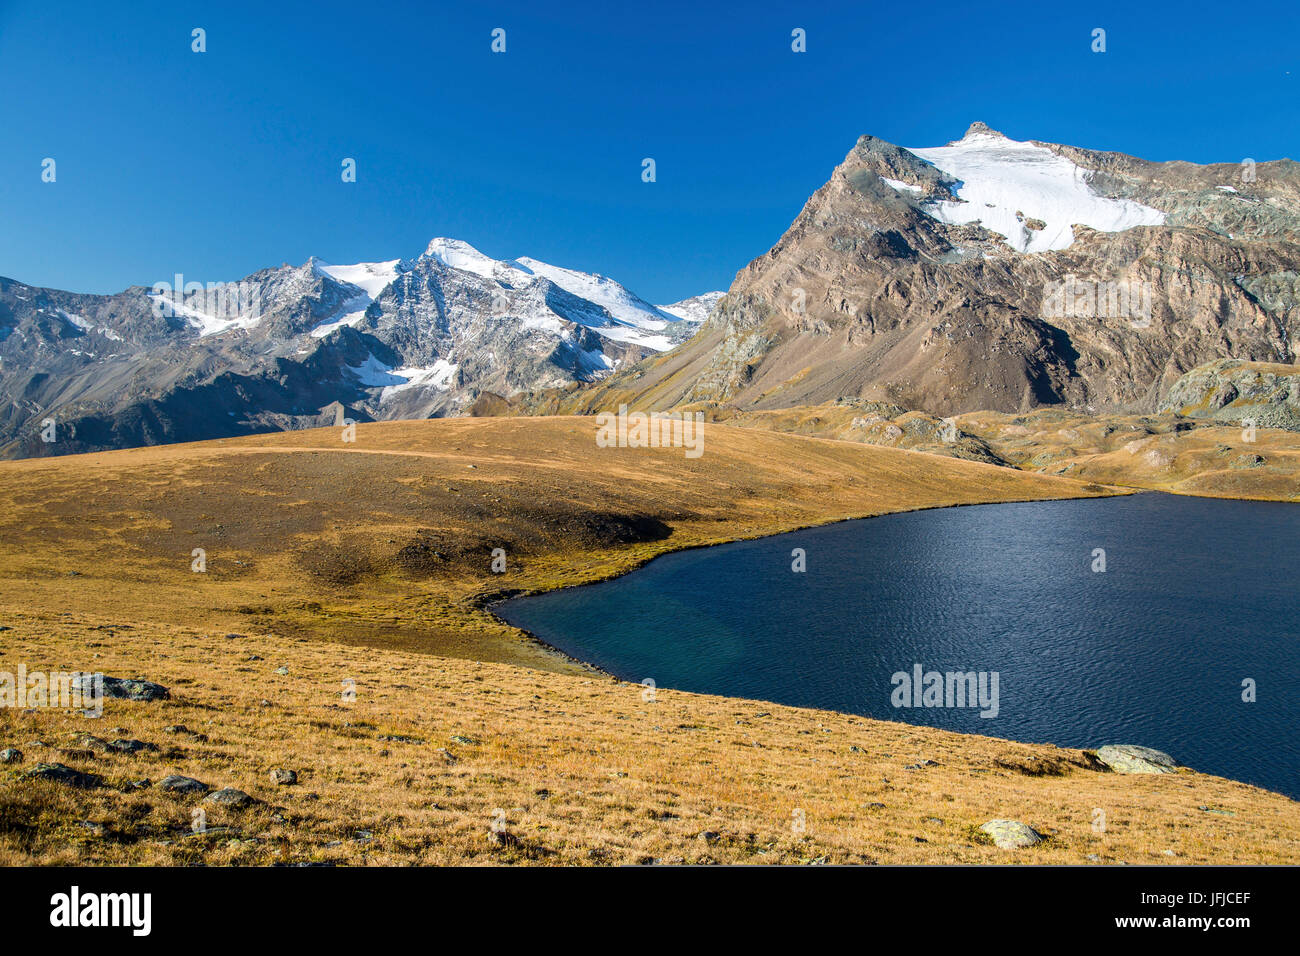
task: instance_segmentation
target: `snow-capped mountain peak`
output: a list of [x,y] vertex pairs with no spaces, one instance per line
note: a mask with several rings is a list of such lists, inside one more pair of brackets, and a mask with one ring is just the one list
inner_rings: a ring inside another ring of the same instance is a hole
[[501,271],[511,272],[513,264],[492,259],[465,241],[444,237],[440,237],[430,240],[423,257],[436,260],[449,267],[472,273],[484,278],[495,279]]
[[[430,241],[423,257],[453,269],[469,273],[498,284],[523,298],[527,290],[544,281],[579,300],[572,308],[565,308],[553,297],[541,297],[542,307],[547,313],[559,312],[559,317],[590,328],[603,337],[625,344],[641,346],[654,351],[664,351],[683,338],[683,330],[674,327],[684,323],[692,327],[702,320],[698,309],[680,312],[663,309],[644,300],[615,280],[602,275],[557,266],[526,256],[508,260],[494,260],[463,240],[440,237]],[[537,297],[529,297],[535,308],[520,318],[536,325],[550,317],[536,314]]]
[[1165,213],[1130,200],[1109,198],[1096,193],[1088,183],[1089,172],[1047,147],[1028,142],[1015,141],[981,123],[973,124],[961,140],[933,148],[913,148],[908,150],[956,181],[953,200],[927,203],[920,207],[932,217],[946,223],[978,223],[1004,237],[1009,245],[1021,252],[1039,252],[1068,248],[1074,240],[1071,224],[1082,224],[1102,232],[1117,232],[1138,226],[1164,224]]
[[402,260],[346,265],[331,265],[313,257],[311,265],[316,274],[325,276],[358,289],[358,294],[345,302],[337,314],[321,322],[311,330],[312,337],[321,338],[343,325],[354,325],[364,318],[367,309],[396,278],[401,270]]

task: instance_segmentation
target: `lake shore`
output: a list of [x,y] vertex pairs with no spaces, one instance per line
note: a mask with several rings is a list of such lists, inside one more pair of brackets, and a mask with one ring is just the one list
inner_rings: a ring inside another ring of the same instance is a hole
[[[397,422],[357,427],[358,447],[342,445],[333,429],[0,465],[0,669],[72,667],[161,682],[172,695],[159,703],[109,701],[98,724],[69,713],[0,711],[0,746],[21,750],[23,759],[0,769],[0,863],[267,863],[279,860],[351,863],[928,862],[1300,862],[1300,805],[1276,794],[1187,770],[1151,779],[1098,771],[1086,753],[729,698],[665,691],[647,703],[642,689],[565,662],[496,620],[484,605],[507,590],[543,590],[617,575],[669,551],[909,508],[1109,494],[1103,487],[929,455],[710,425],[705,456],[693,462],[661,450],[596,449],[589,418]],[[248,811],[211,808],[208,826],[231,826],[219,839],[188,836],[194,800],[130,784],[174,774],[245,791],[261,802]],[[977,830],[988,819],[1020,818],[1048,838],[1025,852],[1000,850]],[[86,792],[22,776],[43,761],[99,775],[107,785]],[[159,748],[128,756],[81,745],[83,735],[132,737]],[[281,788],[268,780],[273,768],[295,769],[300,785]],[[488,841],[499,808],[514,840]],[[1100,805],[1113,821],[1106,833],[1093,832],[1090,814]],[[505,549],[508,571],[491,572],[492,548]],[[191,571],[196,547],[206,552],[206,571]]]

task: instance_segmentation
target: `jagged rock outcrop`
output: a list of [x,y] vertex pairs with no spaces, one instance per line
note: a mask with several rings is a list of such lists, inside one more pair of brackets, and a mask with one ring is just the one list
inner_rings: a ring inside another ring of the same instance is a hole
[[1224,359],[1202,365],[1190,371],[1175,382],[1161,404],[1161,409],[1185,417],[1210,419],[1223,423],[1253,423],[1258,428],[1277,428],[1300,431],[1300,366],[1289,366]]

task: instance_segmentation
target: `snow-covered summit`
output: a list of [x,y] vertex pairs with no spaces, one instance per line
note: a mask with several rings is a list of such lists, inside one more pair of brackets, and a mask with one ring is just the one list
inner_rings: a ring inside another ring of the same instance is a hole
[[[641,345],[659,352],[671,348],[674,336],[667,334],[673,324],[695,321],[693,315],[669,311],[648,303],[615,280],[601,275],[560,267],[529,257],[506,260],[493,259],[462,240],[440,237],[429,243],[423,256],[453,269],[471,273],[517,293],[525,292],[532,285],[544,280],[594,307],[569,310],[562,317],[589,327],[602,336],[622,343]],[[522,316],[527,320],[538,321],[540,316]]]
[[945,223],[978,223],[1006,238],[1007,243],[1020,252],[1038,252],[1067,248],[1074,240],[1071,224],[1081,224],[1103,232],[1116,232],[1139,226],[1164,224],[1165,213],[1136,202],[1100,196],[1089,186],[1088,171],[1046,147],[1015,141],[981,123],[973,124],[961,140],[933,148],[913,148],[909,151],[957,181],[955,188],[956,201],[929,202],[920,208]]

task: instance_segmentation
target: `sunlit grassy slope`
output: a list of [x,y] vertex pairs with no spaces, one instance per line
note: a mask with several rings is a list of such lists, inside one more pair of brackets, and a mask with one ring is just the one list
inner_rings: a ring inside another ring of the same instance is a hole
[[[0,862],[620,862],[1240,861],[1300,861],[1300,807],[1284,797],[1188,771],[1152,778],[1105,773],[1087,754],[775,705],[659,690],[656,698],[563,658],[494,619],[484,608],[493,596],[608,577],[670,550],[909,508],[1109,493],[1099,486],[925,454],[710,424],[703,457],[688,460],[680,449],[598,449],[591,418],[532,418],[364,424],[351,444],[336,429],[0,464],[0,625],[0,669],[83,669],[154,680],[172,688],[171,700],[149,703],[110,700],[99,721],[58,711],[0,711],[0,746],[23,750],[23,760],[0,767]],[[209,806],[205,835],[190,833],[196,799],[127,785],[176,773],[245,790],[263,803],[241,812]],[[1028,851],[997,850],[975,828],[990,818],[1019,818],[1049,837]],[[40,760],[99,774],[108,786],[84,792],[20,777]],[[134,756],[104,752],[80,735],[137,738],[160,748]],[[277,766],[298,771],[298,786],[274,787],[268,773]],[[504,549],[507,571],[492,573],[492,549]],[[206,572],[190,570],[197,548],[206,551]],[[1107,814],[1104,833],[1093,829],[1097,807]]]

